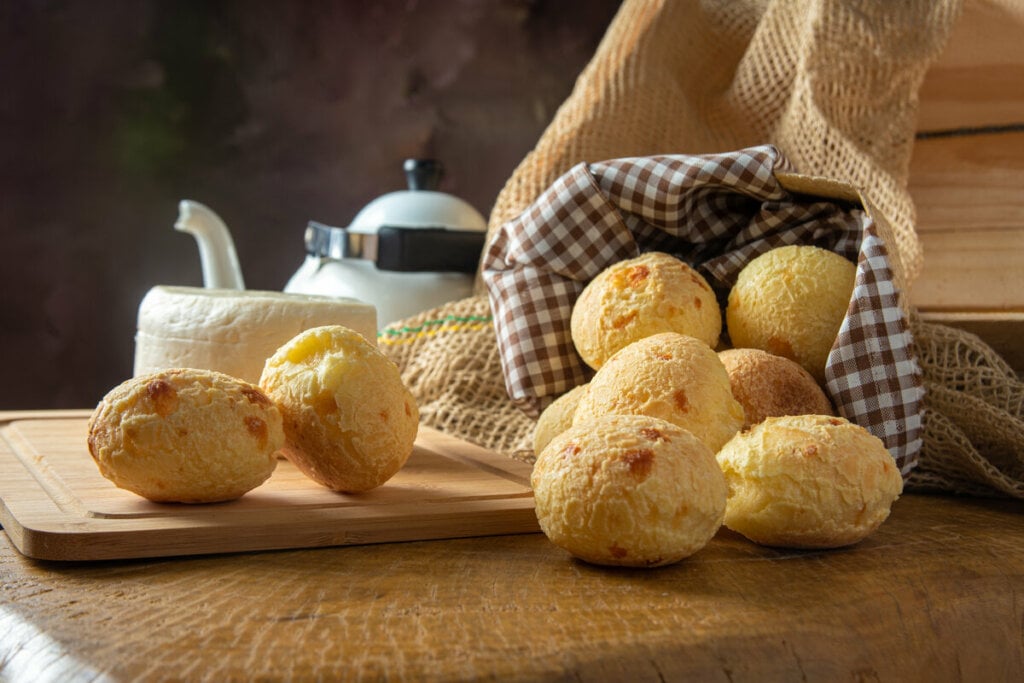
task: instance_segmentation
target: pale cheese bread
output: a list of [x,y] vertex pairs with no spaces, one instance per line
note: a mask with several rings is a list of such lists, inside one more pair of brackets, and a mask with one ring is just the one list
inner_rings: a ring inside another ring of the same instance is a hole
[[724,522],[727,527],[762,545],[795,548],[835,548],[859,542],[873,532],[889,515],[891,506],[902,492],[902,477],[893,459],[881,441],[863,428],[840,417],[805,415],[771,417],[733,438],[716,455],[728,485],[728,503]]
[[551,541],[582,560],[603,565],[654,567],[674,563],[702,549],[721,526],[726,504],[726,484],[712,451],[690,432],[658,418],[639,415],[607,415],[564,431],[547,444],[536,461],[531,477],[538,523]]
[[571,427],[576,409],[587,388],[587,383],[576,387],[562,395],[543,410],[535,426],[533,446],[535,455],[539,455],[546,445],[556,436]]
[[263,391],[249,383],[210,370],[175,369],[129,379],[108,392],[97,406],[88,424],[88,448],[102,475],[121,488],[157,502],[205,503],[232,500],[259,486],[272,475],[277,463],[275,453],[285,444],[281,413]]
[[335,325],[308,329],[281,346],[266,363],[260,385],[282,412],[287,443],[282,453],[312,480],[334,490],[348,492],[367,491],[383,484],[402,468],[412,452],[418,430],[419,414],[416,400],[403,382],[395,364],[359,334],[342,326]]
[[630,344],[612,356],[592,378],[574,413],[573,425],[580,425],[607,414],[641,414],[661,418],[690,431],[715,451],[743,427],[745,417],[743,408],[732,395],[729,377],[717,354],[704,342],[682,334],[661,333]]

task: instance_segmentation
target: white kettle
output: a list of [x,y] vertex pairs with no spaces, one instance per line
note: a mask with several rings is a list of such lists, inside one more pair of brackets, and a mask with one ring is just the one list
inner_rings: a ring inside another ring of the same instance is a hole
[[483,216],[464,200],[436,190],[442,170],[437,161],[409,159],[404,164],[408,185],[408,190],[391,192],[372,201],[357,214],[348,227],[342,228],[311,221],[305,232],[306,259],[287,284],[284,292],[350,297],[375,305],[380,326],[472,294],[476,269],[484,244],[487,225]]
[[[357,300],[375,307],[379,327],[472,294],[475,274],[486,236],[486,222],[483,216],[467,202],[436,190],[441,174],[440,164],[431,160],[406,160],[405,168],[409,189],[385,194],[363,208],[348,227],[342,228],[311,221],[305,232],[306,259],[284,288],[285,293],[317,295]],[[182,200],[176,229],[194,235],[199,246],[205,288],[240,290],[246,289],[230,231],[217,214],[198,202]]]

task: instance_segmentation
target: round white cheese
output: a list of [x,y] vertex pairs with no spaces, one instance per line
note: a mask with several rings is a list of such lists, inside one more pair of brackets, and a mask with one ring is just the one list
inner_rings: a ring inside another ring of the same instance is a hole
[[264,291],[158,286],[151,289],[142,300],[138,313],[134,368],[136,376],[169,368],[184,367],[216,370],[252,383],[258,383],[266,360],[281,346],[305,329],[325,325],[342,325],[355,331],[376,345],[376,312],[373,306],[354,299]]

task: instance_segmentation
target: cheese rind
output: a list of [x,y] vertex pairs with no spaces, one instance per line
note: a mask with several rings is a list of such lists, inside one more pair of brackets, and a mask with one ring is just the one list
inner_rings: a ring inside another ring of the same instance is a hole
[[139,306],[133,375],[138,376],[169,368],[184,367],[214,370],[257,384],[266,361],[279,347],[304,330],[325,325],[341,325],[353,330],[372,344],[376,344],[376,312],[373,306],[353,299],[252,290],[231,290],[184,287],[156,286],[147,293]]

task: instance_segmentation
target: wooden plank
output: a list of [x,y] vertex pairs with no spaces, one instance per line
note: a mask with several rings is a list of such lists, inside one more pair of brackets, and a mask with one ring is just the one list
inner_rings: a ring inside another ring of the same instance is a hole
[[925,311],[966,311],[1021,310],[1024,306],[1024,230],[976,230],[922,233],[921,237],[925,250],[925,265],[920,276],[910,288],[910,299],[917,307]]
[[1018,230],[1024,226],[1024,131],[1016,132],[923,139],[916,142],[911,161],[908,187],[914,199],[918,214],[918,231],[922,234],[976,229],[995,230]]
[[100,475],[86,448],[84,417],[48,417],[35,414],[38,419],[17,420],[0,427],[0,521],[16,547],[31,558],[58,560],[97,560],[344,545],[531,532],[538,531],[529,481],[530,466],[422,426],[414,451],[405,467],[386,484],[365,494],[352,495],[333,492],[311,481],[283,459],[269,481],[234,502],[206,505],[156,504],[116,487]]
[[921,273],[910,289],[910,301],[922,310],[1024,310],[1024,158],[1024,132],[918,140],[911,163],[909,187],[918,215],[917,229],[924,251],[924,265]]
[[963,13],[950,36],[943,52],[929,70],[920,90],[918,129],[922,131],[948,130],[1023,123],[1024,97],[1024,51],[1020,47],[1024,33],[1024,3],[1012,0],[970,0],[964,3]]
[[920,92],[918,136],[911,161],[908,188],[917,208],[917,228],[924,251],[924,269],[909,291],[910,301],[922,311],[941,312],[965,311],[983,315],[1001,311],[1024,311],[1024,150],[1024,51],[1019,47],[1024,36],[1024,4],[1007,0],[974,0],[967,2],[943,52],[927,74]]

